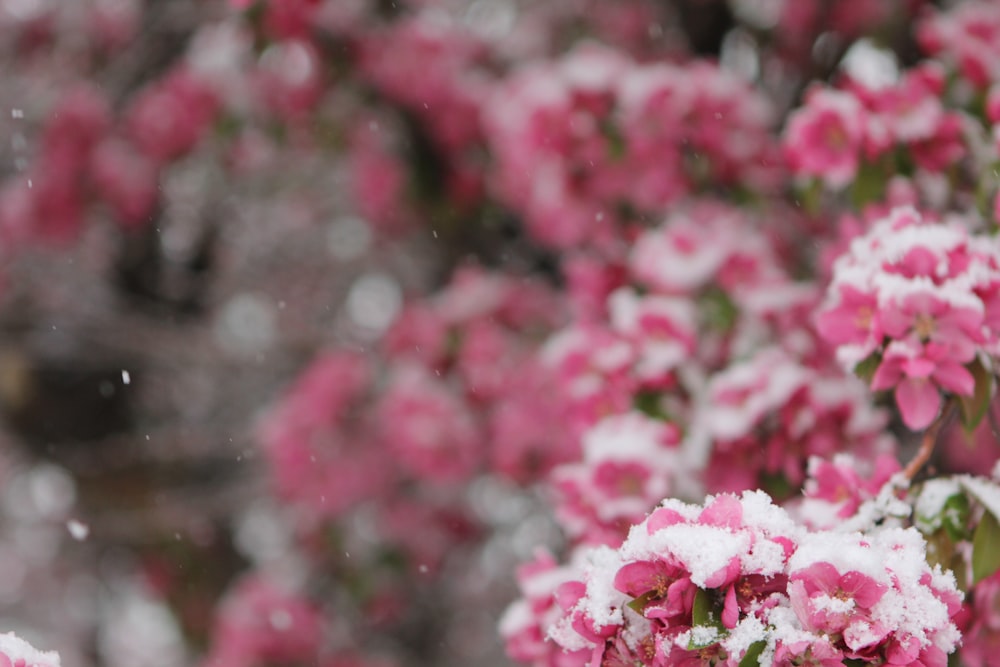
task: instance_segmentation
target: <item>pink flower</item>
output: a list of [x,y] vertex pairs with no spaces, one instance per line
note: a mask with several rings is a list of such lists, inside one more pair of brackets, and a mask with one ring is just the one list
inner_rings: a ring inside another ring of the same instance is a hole
[[793,169],[798,173],[820,178],[832,188],[840,189],[847,185],[854,177],[858,169],[863,136],[864,111],[855,97],[848,93],[825,89],[813,89],[807,96],[805,105],[791,114],[785,133],[785,149]]
[[244,577],[229,591],[217,613],[213,629],[211,648],[203,663],[202,667],[236,667],[259,666],[278,663],[311,663],[316,661],[321,647],[323,621],[319,610],[310,602],[298,594],[284,590],[261,574],[252,574]]
[[983,313],[978,309],[949,302],[929,291],[909,293],[882,305],[879,316],[885,334],[897,340],[915,339],[923,343],[933,343],[941,348],[943,353],[956,362],[967,363],[974,358],[978,344],[983,343]]
[[157,164],[164,164],[180,157],[193,149],[207,130],[217,111],[218,103],[216,95],[207,84],[186,68],[181,67],[147,87],[134,98],[124,113],[129,137],[139,150]]
[[901,467],[897,459],[889,454],[880,455],[874,462],[859,461],[849,454],[837,454],[831,461],[817,457],[809,458],[809,476],[804,487],[804,499],[800,509],[805,522],[813,528],[834,528],[839,521],[853,516],[862,503],[875,497],[882,487]]
[[843,652],[834,647],[828,638],[820,636],[788,642],[779,642],[776,648],[772,664],[776,667],[796,667],[800,666],[821,667],[838,667],[843,665],[845,657]]
[[485,443],[480,426],[474,419],[468,407],[450,387],[419,367],[403,367],[396,372],[390,389],[381,397],[377,410],[380,434],[387,446],[399,457],[399,461],[415,476],[436,482],[455,482],[469,478],[483,461]]
[[866,351],[862,353],[865,357],[882,342],[881,324],[877,317],[877,299],[875,294],[845,283],[840,286],[837,293],[838,301],[836,306],[822,311],[817,319],[817,329],[823,338],[836,345],[850,344],[859,346]]
[[113,139],[101,143],[95,150],[92,160],[92,177],[95,187],[108,204],[122,225],[129,228],[138,227],[150,219],[159,196],[158,187],[159,175],[154,165],[149,159],[135,151],[133,147],[125,142]]
[[841,574],[831,563],[817,562],[804,569],[794,572],[789,581],[789,595],[792,606],[801,623],[809,629],[833,634],[843,632],[861,616],[869,612],[885,593],[887,588],[870,577],[857,571],[851,571]]
[[871,388],[876,391],[895,388],[895,398],[905,424],[912,430],[922,430],[931,424],[939,411],[941,403],[940,388],[962,396],[971,396],[974,390],[975,381],[972,375],[964,366],[952,360],[946,348],[933,343],[922,345],[895,341],[888,346],[872,379]]

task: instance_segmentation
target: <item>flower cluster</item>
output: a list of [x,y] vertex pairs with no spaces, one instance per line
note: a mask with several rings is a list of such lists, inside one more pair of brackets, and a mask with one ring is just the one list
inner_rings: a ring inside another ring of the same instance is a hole
[[524,336],[542,335],[554,325],[559,311],[544,286],[467,268],[455,274],[451,286],[432,301],[414,301],[406,306],[381,341],[385,357],[393,363],[386,368],[359,352],[337,351],[321,357],[298,379],[285,398],[265,419],[260,432],[276,488],[282,498],[324,517],[336,517],[363,500],[377,498],[403,479],[422,479],[431,486],[455,487],[487,468],[518,482],[529,482],[576,453],[570,434],[552,436],[545,425],[561,416],[562,403],[552,391],[542,367],[530,357],[531,346]]
[[487,142],[499,162],[493,183],[501,198],[525,217],[527,231],[540,242],[563,250],[583,243],[611,254],[621,254],[620,225],[632,225],[642,215],[661,215],[665,207],[691,192],[729,184],[764,189],[773,184],[775,149],[767,131],[773,117],[769,105],[739,78],[705,62],[679,68],[668,64],[637,65],[620,53],[585,44],[556,62],[535,65],[518,72],[500,87],[484,110]]
[[500,622],[500,633],[505,641],[507,653],[513,660],[538,666],[571,667],[587,663],[588,651],[566,651],[548,638],[547,631],[563,614],[558,602],[560,587],[580,576],[576,565],[559,565],[552,555],[543,551],[536,554],[533,560],[520,566],[517,573],[518,586],[522,597],[509,606]]
[[668,499],[643,522],[635,527],[619,550],[603,548],[591,552],[580,579],[562,584],[555,595],[565,613],[548,630],[552,640],[569,652],[586,651],[594,664],[660,665],[691,664],[832,665],[855,659],[861,664],[945,665],[960,636],[952,619],[960,609],[961,596],[952,575],[926,565],[923,539],[915,529],[883,528],[861,533],[807,530],[798,525],[762,491],[710,497],[700,507]]
[[813,457],[829,457],[846,450],[866,462],[894,452],[895,442],[885,430],[887,416],[870,405],[860,382],[805,366],[784,352],[773,348],[760,351],[747,361],[735,364],[714,376],[708,385],[708,399],[696,417],[696,424],[712,442],[704,474],[706,488],[711,492],[736,492],[746,488],[769,487],[776,496],[799,488],[805,479],[806,463]]
[[[808,322],[818,291],[808,283],[793,283],[781,268],[778,251],[767,237],[755,231],[752,219],[716,202],[701,201],[679,209],[660,226],[640,233],[623,266],[577,263],[570,290],[577,295],[577,323],[552,337],[543,351],[571,408],[569,428],[581,441],[582,459],[557,467],[550,476],[559,522],[573,540],[616,546],[662,495],[695,498],[707,492],[737,492],[747,488],[765,488],[783,500],[802,486],[809,457],[828,457],[846,449],[866,462],[894,452],[895,440],[886,432],[887,414],[872,407],[863,384],[827,364]],[[782,347],[767,345],[778,338]]]
[[808,477],[803,488],[803,496],[794,508],[796,518],[809,527],[816,529],[831,529],[857,514],[863,504],[874,501],[881,491],[900,470],[900,464],[894,456],[883,454],[873,460],[860,460],[850,454],[840,452],[829,459],[814,457],[808,460]]
[[821,334],[837,347],[837,356],[849,370],[863,363],[872,369],[871,389],[893,391],[905,425],[917,431],[930,425],[941,407],[941,393],[971,398],[977,388],[973,365],[996,352],[1000,340],[1000,330],[997,326],[1000,280],[1000,249],[993,238],[973,236],[958,222],[938,223],[909,208],[896,209],[850,246],[850,252],[836,262],[828,306],[819,314],[818,325]]
[[964,144],[962,115],[946,109],[942,100],[945,84],[945,72],[938,64],[928,63],[911,70],[894,83],[867,84],[859,80],[847,79],[844,86],[838,89],[819,87],[811,89],[806,96],[805,104],[789,116],[784,138],[789,165],[795,173],[819,178],[830,188],[840,190],[856,179],[862,162],[875,163],[891,157],[897,148],[908,156],[916,166],[934,172],[943,171],[966,155],[968,150]]
[[169,76],[139,93],[124,110],[121,121],[124,131],[116,131],[109,101],[99,89],[81,85],[65,92],[48,115],[39,151],[25,173],[0,190],[0,236],[9,236],[11,242],[37,241],[63,243],[76,239],[87,219],[87,207],[103,203],[122,227],[133,229],[148,222],[159,199],[158,180],[164,166],[193,150],[214,118],[219,103],[206,82],[185,67],[180,67]]
[[1000,81],[1000,69],[997,58],[1000,54],[1000,10],[994,3],[978,0],[958,4],[949,11],[930,15],[920,24],[917,37],[924,51],[946,62],[959,71],[964,79],[980,90]]

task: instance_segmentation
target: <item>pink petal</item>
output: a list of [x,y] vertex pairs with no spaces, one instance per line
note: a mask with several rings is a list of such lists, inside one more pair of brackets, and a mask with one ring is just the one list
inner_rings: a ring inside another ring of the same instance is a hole
[[851,595],[859,606],[866,609],[870,608],[881,599],[886,590],[886,586],[877,582],[868,576],[856,571],[852,571],[845,574],[840,580],[840,588],[845,592]]
[[888,389],[896,385],[903,376],[901,359],[897,357],[888,357],[883,359],[873,375],[871,383],[871,390],[878,391]]
[[931,424],[937,415],[940,408],[941,398],[937,386],[928,380],[916,378],[903,380],[896,388],[895,397],[904,422],[908,428],[915,431],[922,430]]
[[673,578],[669,576],[667,565],[661,562],[638,561],[626,564],[618,570],[614,580],[614,585],[616,589],[633,597],[637,597],[663,586],[666,582]]
[[804,581],[808,587],[806,590],[810,592],[819,590],[828,595],[834,595],[838,590],[841,576],[838,570],[830,563],[824,561],[816,562],[801,570],[796,571],[793,575],[793,579]]
[[975,390],[975,380],[973,375],[963,366],[954,362],[942,362],[938,366],[933,375],[933,379],[943,388],[963,396],[972,396]]
[[742,520],[742,505],[734,495],[724,494],[716,497],[711,504],[702,511],[699,516],[699,523],[709,525],[736,529],[740,527]]
[[684,517],[674,510],[666,508],[661,508],[656,510],[651,514],[646,523],[647,527],[647,532],[651,535],[662,529],[685,521]]
[[936,368],[935,362],[924,357],[914,357],[903,362],[903,371],[908,378],[929,378]]
[[557,589],[555,595],[556,600],[559,605],[564,611],[568,611],[572,609],[586,593],[586,587],[583,582],[575,581],[571,581],[561,584]]
[[722,609],[721,620],[724,626],[729,629],[736,627],[738,621],[739,611],[735,589],[735,585],[730,585],[727,591],[723,611]]

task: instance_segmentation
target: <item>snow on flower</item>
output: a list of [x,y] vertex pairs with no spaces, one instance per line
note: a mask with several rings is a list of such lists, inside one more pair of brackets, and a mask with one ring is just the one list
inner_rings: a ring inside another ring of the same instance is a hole
[[1000,330],[992,323],[997,295],[999,247],[993,239],[971,236],[958,221],[934,222],[908,207],[894,209],[862,237],[853,240],[849,251],[836,262],[827,304],[816,320],[820,334],[837,347],[837,356],[850,370],[867,357],[878,362],[870,381],[873,390],[893,390],[905,424],[916,431],[925,428],[936,418],[944,395],[972,396],[976,383],[968,366],[979,357],[991,355],[1000,340]]
[[576,579],[562,584],[557,592],[564,614],[549,625],[549,638],[574,655],[586,649],[592,664],[698,664],[737,665],[758,655],[753,664],[840,664],[849,658],[872,664],[943,666],[960,639],[952,619],[959,611],[961,597],[953,576],[927,566],[923,539],[915,529],[873,528],[866,533],[807,530],[761,491],[709,496],[702,506],[667,499],[648,518],[634,527],[619,550],[601,547],[591,551]]
[[7,667],[60,667],[60,659],[58,653],[41,651],[33,647],[28,643],[11,632],[0,634],[0,665]]
[[805,106],[797,110],[790,116],[786,133],[786,152],[793,169],[799,173],[822,178],[831,188],[840,189],[847,185],[856,174],[859,167],[864,131],[864,109],[852,95],[828,89],[815,89],[810,92]]

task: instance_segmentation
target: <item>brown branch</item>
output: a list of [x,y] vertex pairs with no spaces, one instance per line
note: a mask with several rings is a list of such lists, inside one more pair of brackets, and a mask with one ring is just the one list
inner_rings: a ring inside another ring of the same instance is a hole
[[949,400],[939,416],[928,428],[924,433],[920,446],[915,456],[906,466],[903,471],[906,478],[911,481],[931,457],[940,431],[945,423],[949,421],[955,407],[955,401]]

